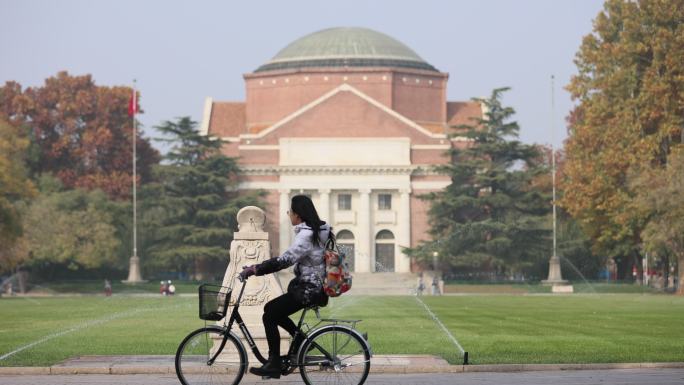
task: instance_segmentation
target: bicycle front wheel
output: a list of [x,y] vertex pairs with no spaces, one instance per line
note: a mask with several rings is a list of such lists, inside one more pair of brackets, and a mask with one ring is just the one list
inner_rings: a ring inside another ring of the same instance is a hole
[[[195,331],[188,335],[181,343],[178,348],[175,359],[175,365],[178,378],[183,385],[238,385],[247,367],[247,358],[245,350],[241,342],[232,333],[225,335],[223,329],[216,327],[206,327]],[[217,358],[213,362],[211,361],[220,347],[226,337],[226,342]]]
[[321,385],[325,384],[338,385],[363,385],[370,371],[370,348],[364,339],[359,335],[346,327],[330,326],[315,331],[305,342],[300,349],[298,361],[302,378],[307,385]]

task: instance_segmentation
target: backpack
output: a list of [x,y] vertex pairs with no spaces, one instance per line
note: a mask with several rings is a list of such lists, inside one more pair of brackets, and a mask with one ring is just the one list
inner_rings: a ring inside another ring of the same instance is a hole
[[336,241],[331,227],[329,238],[326,243],[324,256],[326,267],[326,275],[323,284],[323,289],[326,295],[330,297],[337,297],[351,289],[352,283],[352,277],[350,274],[348,265],[346,261],[346,255],[338,249]]

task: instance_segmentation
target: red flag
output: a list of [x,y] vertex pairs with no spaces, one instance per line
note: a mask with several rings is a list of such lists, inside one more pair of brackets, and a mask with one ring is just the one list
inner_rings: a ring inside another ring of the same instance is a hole
[[131,118],[132,117],[138,112],[137,103],[136,91],[137,90],[133,89],[132,94],[129,100],[128,110],[128,114]]

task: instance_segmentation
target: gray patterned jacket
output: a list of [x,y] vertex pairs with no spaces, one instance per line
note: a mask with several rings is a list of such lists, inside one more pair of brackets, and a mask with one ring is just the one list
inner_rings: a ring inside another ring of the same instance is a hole
[[275,272],[294,265],[295,278],[289,283],[287,291],[292,293],[299,301],[306,305],[316,302],[319,304],[328,298],[322,292],[322,284],[326,266],[324,257],[325,249],[325,244],[328,240],[331,229],[328,224],[321,225],[319,234],[320,244],[315,246],[312,240],[313,230],[304,223],[294,226],[295,239],[288,249],[280,256],[267,260],[256,266],[256,275],[263,275]]

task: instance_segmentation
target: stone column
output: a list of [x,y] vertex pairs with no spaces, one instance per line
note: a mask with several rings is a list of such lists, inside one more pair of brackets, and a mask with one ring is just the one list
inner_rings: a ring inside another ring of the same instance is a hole
[[320,198],[320,202],[319,215],[321,220],[325,221],[329,224],[331,224],[330,209],[330,197],[331,189],[319,189]]
[[[400,189],[400,195],[398,211],[398,227],[397,242],[399,246],[406,247],[411,247],[411,225],[410,202],[410,189]],[[396,253],[397,257],[395,261],[396,271],[399,272],[410,272],[410,259],[399,248],[399,252]]]
[[562,279],[561,271],[560,258],[554,254],[549,261],[549,274],[547,280],[542,280],[542,285],[550,285],[554,286],[559,285],[565,285],[569,281]]
[[359,227],[358,242],[358,250],[356,253],[355,269],[359,272],[370,272],[375,271],[374,264],[374,259],[371,254],[372,246],[372,237],[370,223],[370,218],[371,214],[370,207],[370,189],[359,189],[360,197],[360,203],[357,211],[357,215]]
[[284,253],[287,249],[290,243],[290,233],[291,223],[289,217],[287,213],[290,208],[290,189],[279,189],[280,196],[279,211],[279,246],[280,254]]
[[128,279],[121,282],[129,284],[143,283],[148,281],[142,279],[140,268],[140,260],[137,255],[133,255],[129,260],[129,272]]
[[[257,264],[270,258],[270,249],[269,234],[264,230],[265,214],[263,210],[254,206],[246,206],[237,213],[238,231],[234,233],[233,240],[230,245],[230,261],[223,280],[223,286],[234,288],[231,297],[231,305],[236,300],[242,286],[237,277],[243,266]],[[262,276],[254,276],[248,279],[240,305],[240,313],[256,342],[262,355],[266,356],[268,351],[262,319],[264,305],[269,301],[283,294],[283,290],[273,274]],[[289,335],[285,332],[281,332],[281,354],[286,353],[288,347]],[[250,364],[255,365],[259,362],[253,355],[251,350],[247,347]],[[223,320],[216,323],[223,325]],[[214,343],[220,343],[220,339]],[[229,307],[229,311],[233,308]]]

